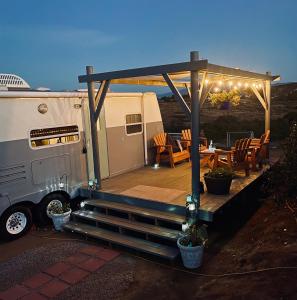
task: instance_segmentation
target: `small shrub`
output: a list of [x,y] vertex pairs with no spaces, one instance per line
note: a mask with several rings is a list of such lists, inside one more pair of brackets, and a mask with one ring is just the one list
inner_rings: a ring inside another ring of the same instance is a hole
[[209,171],[209,172],[205,174],[205,176],[213,178],[220,178],[233,177],[234,174],[232,170],[230,169],[220,167]]
[[297,143],[297,122],[293,121],[291,126],[289,135],[286,140],[283,147],[284,156],[283,160],[274,165],[266,175],[265,181],[263,187],[264,193],[269,194],[270,192],[278,205],[283,205],[288,198],[292,199],[297,202]]
[[67,212],[70,211],[70,204],[68,203],[63,203],[62,207],[58,202],[55,202],[51,204],[48,209],[48,213],[51,214],[62,214]]
[[208,240],[208,236],[206,226],[204,225],[199,225],[195,224],[191,226],[186,233],[186,234],[180,241],[180,243],[184,246],[194,247],[197,246],[205,246]]

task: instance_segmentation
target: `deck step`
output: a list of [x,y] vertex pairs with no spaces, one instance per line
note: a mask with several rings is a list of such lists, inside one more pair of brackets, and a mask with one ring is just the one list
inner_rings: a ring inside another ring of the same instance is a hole
[[185,220],[183,216],[172,213],[159,211],[160,210],[155,210],[137,206],[115,202],[102,200],[89,200],[85,202],[87,206],[99,207],[100,208],[109,209],[129,214],[129,213],[140,216],[148,218],[156,219],[181,225]]
[[119,228],[131,230],[137,232],[144,233],[150,235],[155,236],[169,240],[175,241],[178,239],[180,232],[176,230],[169,229],[162,227],[148,224],[140,222],[133,221],[122,218],[102,214],[97,212],[85,210],[80,210],[72,213],[76,220],[79,218],[81,218],[106,224],[118,227]]
[[64,225],[64,229],[91,237],[109,242],[123,246],[150,254],[159,256],[160,257],[172,260],[176,258],[180,251],[176,248],[136,238],[124,235],[96,227],[76,222],[71,221]]

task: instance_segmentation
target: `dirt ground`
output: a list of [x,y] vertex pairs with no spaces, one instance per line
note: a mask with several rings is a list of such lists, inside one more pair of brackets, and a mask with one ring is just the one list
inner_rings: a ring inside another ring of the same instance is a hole
[[[291,212],[284,208],[278,208],[272,200],[265,200],[245,213],[238,214],[230,219],[222,221],[215,226],[210,227],[210,243],[204,258],[203,266],[194,272],[190,272],[182,267],[179,261],[174,266],[143,257],[138,257],[125,251],[109,265],[105,266],[72,290],[70,289],[60,295],[57,299],[143,299],[239,299],[296,299],[297,289],[297,269],[280,269],[258,272],[253,271],[267,268],[282,267],[297,267],[297,223]],[[67,255],[88,242],[81,240],[72,240],[73,236],[63,233],[56,233],[50,230],[46,231],[38,231],[34,230],[21,239],[13,242],[0,244],[0,291],[8,287],[9,282],[15,284],[24,279],[26,274],[21,274],[24,269],[33,274],[34,268],[34,261],[48,260],[56,254],[60,260],[63,255]],[[15,275],[16,269],[9,266],[18,264],[18,276]],[[251,272],[248,274],[220,275],[232,273]]]

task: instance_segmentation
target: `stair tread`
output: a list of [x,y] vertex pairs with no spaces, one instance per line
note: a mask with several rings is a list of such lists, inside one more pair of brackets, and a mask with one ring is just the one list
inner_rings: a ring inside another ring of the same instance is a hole
[[168,221],[181,225],[185,220],[183,216],[172,213],[167,212],[163,212],[158,210],[151,209],[138,206],[121,203],[109,201],[101,200],[89,200],[85,203],[96,207],[107,208],[119,211],[136,214],[145,217],[156,218],[161,220]]
[[115,225],[119,227],[136,231],[144,233],[149,233],[149,234],[165,238],[172,240],[177,240],[179,235],[180,231],[166,228],[154,225],[147,224],[135,221],[128,220],[126,219],[103,214],[96,212],[84,210],[81,210],[71,213],[75,216],[92,220],[99,221],[103,223],[111,225]]
[[157,255],[164,258],[173,259],[179,254],[179,250],[176,248],[136,238],[124,235],[100,228],[80,223],[71,221],[64,225],[64,228],[73,231],[77,233],[81,233],[86,234],[89,236],[117,244],[124,246],[129,247],[133,249],[138,250],[151,254]]

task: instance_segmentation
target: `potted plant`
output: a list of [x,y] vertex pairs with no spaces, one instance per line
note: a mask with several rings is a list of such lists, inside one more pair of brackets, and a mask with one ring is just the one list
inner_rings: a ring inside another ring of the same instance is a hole
[[53,202],[48,208],[48,214],[50,218],[52,218],[54,226],[57,231],[62,231],[63,227],[63,225],[69,221],[70,219],[71,211],[69,203],[66,203],[62,204],[57,202]]
[[208,239],[207,229],[205,225],[200,225],[194,224],[189,227],[185,233],[185,235],[181,237],[177,240],[177,244],[180,250],[181,255],[183,263],[186,268],[192,269],[197,268],[202,264],[202,260],[205,246]]
[[224,90],[223,91],[215,93],[210,93],[209,95],[209,99],[212,105],[215,106],[215,105],[220,107],[222,109],[229,109],[230,103],[232,106],[236,106],[239,105],[240,101],[240,92],[239,94],[238,90],[232,90],[228,91]]
[[234,175],[231,169],[229,169],[218,167],[220,168],[215,168],[204,175],[204,178],[208,193],[219,195],[224,195],[229,193],[232,180]]

